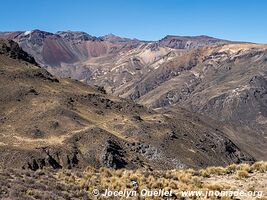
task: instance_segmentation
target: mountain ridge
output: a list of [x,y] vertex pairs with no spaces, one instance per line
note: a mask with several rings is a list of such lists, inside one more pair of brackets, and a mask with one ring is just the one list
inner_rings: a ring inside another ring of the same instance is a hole
[[[82,32],[74,32],[78,35],[69,37],[68,41],[59,36],[48,35],[48,38],[42,37],[45,33],[29,38],[23,36],[17,38],[21,47],[29,53],[33,53],[34,57],[38,63],[52,74],[62,78],[71,77],[90,85],[97,85],[104,88],[108,94],[132,100],[152,109],[166,108],[171,113],[174,119],[181,112],[180,108],[184,108],[192,113],[200,114],[212,119],[214,123],[218,123],[221,130],[241,149],[248,152],[256,160],[266,160],[266,132],[267,132],[265,111],[266,107],[265,99],[266,89],[266,75],[265,71],[266,65],[266,44],[238,43],[205,36],[190,37],[182,36],[168,36],[161,42],[147,42],[122,38],[111,35],[104,39],[98,40],[86,38]],[[52,65],[43,65],[44,62],[53,63]],[[10,33],[10,37],[16,35],[15,33]]]
[[[15,167],[35,170],[47,167],[55,169],[64,168],[84,168],[89,165],[94,167],[129,168],[167,169],[189,167],[197,168],[210,165],[226,165],[232,163],[253,162],[255,159],[229,139],[219,126],[207,125],[203,120],[192,113],[181,110],[175,114],[168,112],[158,112],[147,108],[130,100],[123,99],[106,93],[102,88],[87,85],[69,78],[56,78],[44,69],[35,64],[27,62],[27,53],[24,54],[26,59],[14,57],[12,51],[17,51],[17,48],[9,48],[8,51],[0,54],[0,117],[0,133],[1,141],[0,145],[1,167],[6,168]],[[0,40],[0,52],[8,46],[15,43],[11,41]]]
[[[50,35],[54,34],[55,35],[60,35],[60,33],[82,33],[89,36],[97,38],[114,37],[122,38],[130,40],[135,40],[147,42],[155,42],[166,39],[175,37],[178,38],[199,39],[197,38],[204,39],[210,39],[226,41],[240,43],[244,42],[245,41],[233,41],[225,39],[220,39],[216,37],[207,35],[180,35],[168,34],[157,40],[147,40],[135,38],[125,37],[111,33],[105,34],[107,35],[102,35],[98,36],[92,35],[87,32],[79,30],[64,30],[52,32],[50,31],[46,31],[39,29],[31,29],[33,30],[29,30],[11,31],[0,31],[0,34],[4,34],[9,35],[7,34],[13,33],[22,34],[20,33],[29,34],[35,32],[44,33]],[[253,43],[251,42],[245,42],[247,43]]]

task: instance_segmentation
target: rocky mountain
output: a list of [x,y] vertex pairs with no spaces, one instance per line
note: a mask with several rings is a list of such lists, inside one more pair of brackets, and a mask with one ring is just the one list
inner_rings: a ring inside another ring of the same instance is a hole
[[233,43],[233,42],[225,40],[223,40],[207,36],[204,35],[200,36],[177,36],[169,35],[163,38],[164,39],[159,40],[159,43],[161,46],[168,47],[176,49],[192,49],[210,45],[214,44],[218,45],[220,44]]
[[134,83],[118,94],[124,97],[133,99],[142,104],[154,108],[167,107],[171,106],[170,109],[176,106],[185,108],[194,112],[201,113],[220,121],[229,126],[229,135],[238,143],[245,146],[253,154],[259,159],[266,159],[267,146],[266,135],[267,131],[266,120],[266,74],[267,64],[266,60],[267,54],[267,45],[245,44],[230,44],[217,47],[207,47],[193,50],[184,55],[176,57],[165,63],[159,68],[141,78],[138,83]]
[[38,30],[27,32],[10,32],[0,33],[0,37],[11,39],[17,42],[24,50],[32,55],[38,63],[52,74],[61,77],[71,77],[88,84],[104,87],[107,93],[134,101],[152,109],[164,110],[164,112],[172,112],[174,117],[181,112],[180,108],[184,108],[189,111],[203,115],[213,121],[229,138],[255,158],[259,160],[266,160],[267,145],[266,104],[266,45],[230,41],[204,36],[168,36],[158,41],[142,41],[135,39],[122,38],[111,34],[101,37],[90,36],[86,33],[69,31],[53,33],[49,33]]
[[159,41],[151,42],[134,39],[123,38],[111,34],[101,37],[95,37],[83,32],[66,31],[62,31],[55,33],[50,33],[37,30],[22,32],[4,32],[0,33],[0,38],[11,39],[15,41],[27,52],[33,56],[40,65],[45,67],[50,72],[55,75],[63,77],[70,77],[84,81],[91,85],[99,85],[104,86],[106,90],[110,93],[116,92],[128,86],[130,81],[134,81],[158,67],[163,63],[176,56],[184,53],[193,48],[209,45],[216,45],[228,43],[231,41],[222,40],[205,36],[186,37],[168,36]]
[[90,35],[84,32],[64,31],[60,31],[56,33],[51,33],[43,31],[37,30],[32,31],[18,32],[0,32],[0,38],[11,39],[17,42],[25,51],[34,56],[36,60],[40,65],[45,66],[60,66],[64,64],[73,64],[77,62],[85,61],[91,58],[113,53],[126,49],[130,49],[141,42],[137,40],[131,40],[113,36],[112,35],[108,35],[104,37],[100,37],[98,38]]
[[4,168],[15,167],[35,170],[43,167],[60,168],[83,168],[89,165],[97,168],[102,166],[116,168],[137,168],[142,167],[150,169],[162,169],[188,167],[199,167],[211,165],[225,165],[230,163],[253,162],[254,158],[241,147],[237,146],[227,135],[220,124],[210,123],[204,117],[179,108],[175,111],[163,110],[156,111],[135,103],[131,100],[126,100],[106,93],[102,87],[93,87],[69,78],[56,78],[44,69],[37,65],[33,58],[26,53],[13,41],[0,40],[0,139],[0,166]]

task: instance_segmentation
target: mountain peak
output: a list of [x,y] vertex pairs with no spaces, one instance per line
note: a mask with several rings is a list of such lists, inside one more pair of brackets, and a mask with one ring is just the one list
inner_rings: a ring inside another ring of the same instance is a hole
[[111,40],[118,39],[122,39],[122,38],[114,34],[110,33],[101,37],[105,40]]
[[25,31],[24,33],[36,34],[41,35],[53,35],[53,33],[41,30],[37,29],[34,29],[30,31]]
[[209,39],[216,40],[223,40],[221,39],[215,38],[210,36],[204,35],[189,36],[185,36],[171,35],[166,35],[165,37],[160,40],[161,42],[161,40],[172,39],[182,39],[187,40],[185,39],[195,40],[206,39],[211,40]]
[[172,35],[168,35],[158,41],[159,42],[161,46],[165,46],[176,49],[189,49],[196,48],[204,46],[218,44],[222,44],[233,43],[233,42],[225,40],[212,37],[206,35],[192,36],[180,36]]
[[63,38],[67,40],[85,41],[94,40],[98,40],[98,38],[94,36],[88,34],[88,33],[80,31],[73,31],[67,30],[69,31],[59,31],[54,34],[58,35]]

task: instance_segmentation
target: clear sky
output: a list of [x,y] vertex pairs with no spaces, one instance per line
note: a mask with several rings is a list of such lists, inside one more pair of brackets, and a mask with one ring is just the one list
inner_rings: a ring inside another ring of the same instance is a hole
[[166,0],[0,0],[1,5],[0,18],[0,31],[28,30],[39,29],[51,32],[55,32],[61,30],[77,30],[84,31],[92,35],[100,36],[111,33],[121,36],[146,40],[157,40],[167,35],[207,35],[225,39],[263,43],[267,43],[267,0]]

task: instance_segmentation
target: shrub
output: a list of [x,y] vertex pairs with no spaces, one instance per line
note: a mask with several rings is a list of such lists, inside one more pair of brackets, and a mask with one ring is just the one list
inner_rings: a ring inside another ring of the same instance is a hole
[[208,167],[206,170],[209,174],[222,175],[226,173],[226,169],[222,167]]
[[209,177],[210,177],[210,175],[207,170],[203,169],[202,169],[199,171],[201,176],[206,178]]
[[237,169],[242,171],[251,172],[251,168],[249,164],[243,163],[244,164],[240,164],[237,168]]
[[261,172],[262,173],[266,172],[267,170],[267,163],[263,161],[259,161],[261,162],[257,162],[255,163],[251,166],[252,170]]
[[230,174],[228,173],[234,173],[236,171],[237,167],[237,165],[236,164],[232,164],[226,167],[226,173]]
[[237,178],[239,178],[240,179],[249,177],[248,171],[242,170],[237,170],[236,173]]

